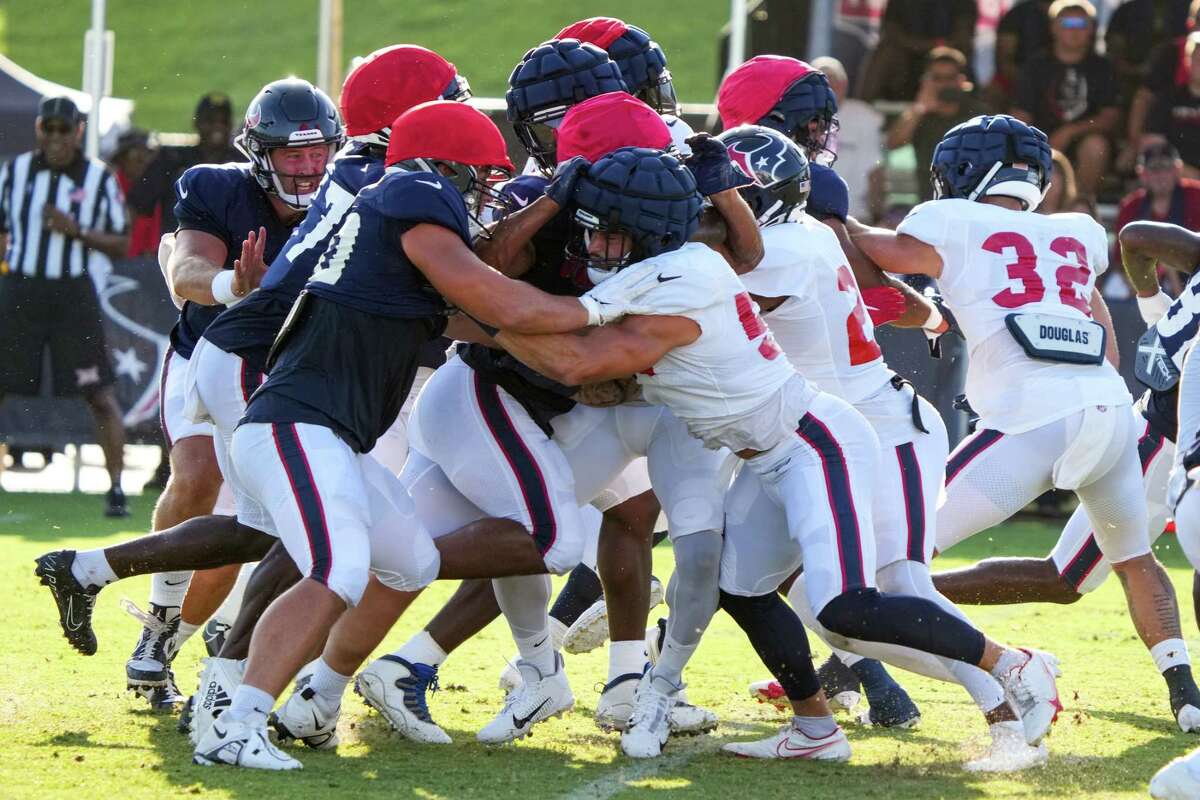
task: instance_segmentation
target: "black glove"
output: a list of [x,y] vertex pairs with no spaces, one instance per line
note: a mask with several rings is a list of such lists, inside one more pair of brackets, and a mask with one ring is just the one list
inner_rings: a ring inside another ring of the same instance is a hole
[[576,156],[559,165],[552,180],[545,189],[544,194],[561,207],[565,207],[571,202],[578,180],[592,164],[583,156]]
[[740,170],[731,160],[723,143],[707,133],[700,133],[685,140],[692,150],[692,155],[683,161],[695,176],[698,191],[705,197],[730,189],[735,189],[752,184],[753,179]]

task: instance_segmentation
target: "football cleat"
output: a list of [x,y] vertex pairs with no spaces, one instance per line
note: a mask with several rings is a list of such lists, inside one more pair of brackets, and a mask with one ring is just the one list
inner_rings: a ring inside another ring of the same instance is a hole
[[151,602],[148,613],[144,612],[128,599],[123,599],[120,604],[132,616],[142,622],[143,628],[139,641],[126,665],[127,688],[148,695],[148,690],[166,685],[170,666],[177,649],[177,634],[180,621],[179,608],[159,606]]
[[1017,721],[1003,721],[988,726],[992,742],[986,753],[981,756],[966,763],[964,769],[970,772],[987,772],[991,773],[1012,772],[1046,764],[1048,759],[1048,752],[1044,741],[1037,746],[1031,746],[1026,743],[1023,725]]
[[[627,673],[614,679],[604,686],[595,710],[595,722],[604,731],[625,731],[634,710],[634,699],[638,683],[643,675],[639,673]],[[667,714],[671,734],[686,736],[697,735],[713,731],[718,726],[718,717],[713,711],[686,703],[682,689]]]
[[645,650],[649,663],[654,666],[657,662],[666,633],[666,619],[659,618],[654,626],[646,629],[645,646]]
[[105,508],[104,516],[110,518],[124,518],[130,516],[127,500],[122,488],[118,486],[114,486],[106,493]]
[[433,721],[428,709],[426,694],[438,691],[437,666],[409,662],[397,656],[389,654],[373,661],[355,678],[354,691],[361,696],[366,704],[380,713],[396,731],[406,738],[419,743],[432,744],[450,744],[452,739]]
[[756,741],[728,743],[722,746],[722,751],[744,758],[775,759],[796,759],[846,761],[851,757],[851,747],[842,729],[839,725],[834,732],[824,737],[816,738],[808,736],[790,723],[781,727],[778,733],[771,737]]
[[230,706],[234,692],[244,679],[245,663],[236,659],[209,658],[204,660],[204,667],[200,674],[199,684],[193,700],[190,728],[190,737],[193,744],[198,745],[203,739],[209,727]]
[[574,698],[565,673],[561,655],[555,653],[556,671],[545,676],[532,664],[524,660],[518,660],[517,665],[523,677],[522,683],[507,696],[503,707],[497,716],[477,734],[477,740],[485,744],[501,744],[522,738],[530,733],[534,725],[545,720],[565,714],[574,707]]
[[665,680],[653,677],[653,670],[647,670],[637,685],[634,700],[634,709],[626,729],[621,735],[621,748],[626,755],[633,758],[651,758],[659,756],[670,735],[669,711],[682,686],[672,686]]
[[861,718],[864,722],[877,726],[889,728],[912,729],[918,727],[921,720],[919,708],[901,686],[895,684],[870,703],[868,710]]
[[190,736],[192,717],[195,700],[195,694],[187,698],[180,712],[180,716],[176,726],[177,733]]
[[268,722],[275,730],[281,743],[293,740],[299,740],[309,747],[320,750],[333,750],[339,745],[337,726],[340,709],[340,705],[329,711],[325,709],[322,700],[308,685],[311,680],[311,674],[305,674],[297,680],[295,690],[281,708],[269,716]]
[[861,701],[863,692],[861,682],[856,674],[832,653],[817,670],[817,676],[831,706],[851,712]]
[[200,739],[193,754],[193,763],[206,766],[225,765],[268,770],[288,770],[301,769],[303,765],[270,742],[266,726],[253,727],[243,721],[225,722],[216,720],[209,726]]
[[791,702],[782,686],[776,680],[764,680],[750,684],[749,689],[750,696],[761,704],[765,703],[773,706],[781,712],[792,713]]
[[1189,704],[1185,704],[1175,712],[1176,720],[1182,732],[1187,733],[1200,733],[1200,709],[1193,705]]
[[35,575],[40,579],[40,583],[50,589],[58,610],[62,632],[70,645],[84,655],[93,655],[97,649],[97,641],[92,625],[92,614],[98,591],[87,591],[72,574],[71,566],[75,558],[75,550],[60,550],[44,554],[36,559]]
[[1035,746],[1047,735],[1062,708],[1054,678],[1061,674],[1057,659],[1050,654],[1022,648],[1021,652],[1028,656],[1026,662],[1010,669],[999,680],[1011,705],[1021,718],[1027,744]]
[[1149,784],[1150,795],[1158,800],[1194,800],[1200,796],[1200,748],[1184,756],[1174,759],[1156,773]]
[[507,661],[498,681],[499,688],[507,694],[517,688],[523,680],[516,664],[519,656]]
[[204,643],[208,656],[214,657],[219,655],[231,626],[216,619],[212,619],[203,627],[202,635]]
[[[604,645],[609,640],[609,633],[606,601],[602,597],[581,614],[567,630],[561,647],[568,653],[579,654],[590,652]],[[656,577],[652,577],[650,584],[650,601],[649,606],[652,610],[663,602],[664,594],[663,583]]]
[[157,711],[173,712],[178,709],[180,705],[185,703],[186,699],[179,690],[173,671],[168,667],[167,674],[167,682],[162,686],[153,688],[147,693],[147,698],[152,708]]
[[685,693],[682,688],[676,696],[675,701],[668,713],[668,720],[671,734],[681,736],[693,736],[711,732],[717,728],[719,719],[716,713],[708,709],[690,704],[686,699]]

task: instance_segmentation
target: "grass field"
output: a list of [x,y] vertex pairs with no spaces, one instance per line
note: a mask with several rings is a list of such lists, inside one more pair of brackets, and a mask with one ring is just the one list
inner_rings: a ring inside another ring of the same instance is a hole
[[[1118,585],[1112,581],[1076,605],[971,609],[972,616],[997,638],[1053,650],[1062,658],[1065,674],[1060,684],[1067,707],[1051,739],[1051,764],[1016,777],[969,777],[959,763],[985,744],[982,722],[961,689],[907,674],[899,675],[925,714],[919,731],[892,732],[849,726],[855,756],[848,765],[747,762],[716,753],[722,741],[768,735],[781,721],[769,707],[748,704],[743,687],[763,674],[753,653],[729,620],[720,615],[706,636],[688,674],[691,700],[717,709],[723,721],[715,735],[672,741],[660,760],[634,763],[618,755],[616,737],[598,733],[590,718],[607,663],[600,652],[567,661],[577,699],[576,713],[538,726],[532,739],[494,750],[475,745],[473,736],[501,703],[495,679],[512,647],[505,627],[496,623],[448,661],[430,708],[456,742],[447,748],[416,747],[392,735],[348,695],[338,755],[300,752],[306,767],[301,773],[269,774],[192,766],[186,740],[174,731],[175,718],[151,714],[123,693],[123,664],[137,634],[137,623],[117,607],[122,595],[143,603],[148,585],[142,578],[105,590],[95,615],[101,650],[90,659],[70,651],[58,630],[52,602],[32,576],[32,558],[53,547],[93,547],[145,529],[150,498],[135,498],[138,517],[126,522],[101,521],[94,496],[1,494],[0,499],[0,603],[4,646],[0,654],[0,797],[145,798],[195,795],[234,798],[368,796],[443,798],[666,796],[847,798],[1144,797],[1149,776],[1197,741],[1179,733],[1168,716],[1164,688],[1125,615]],[[998,553],[1043,554],[1053,540],[1053,528],[1024,522],[983,535],[943,559],[946,567]],[[1188,599],[1192,582],[1173,539],[1158,546],[1188,609],[1183,614],[1194,652],[1200,652]],[[440,584],[422,598],[384,644],[388,649],[406,639],[450,592]],[[200,644],[194,639],[175,663],[184,689],[193,689]],[[669,574],[670,550],[656,550],[658,575]]]
[[[290,73],[310,79],[315,78],[318,0],[217,0],[213,2],[148,4],[140,0],[108,0],[107,27],[115,32],[114,94],[137,101],[135,120],[140,126],[169,131],[191,130],[191,112],[202,93],[215,89],[229,92],[240,112],[263,83]],[[665,48],[683,101],[712,101],[717,67],[717,32],[728,20],[728,0],[691,0],[684,11],[670,3],[650,6],[637,0],[558,0],[553,3],[524,0],[344,0],[344,59],[387,45],[408,41],[433,48],[455,63],[480,96],[502,96],[510,70],[526,50],[577,19],[599,15],[616,16],[647,28]],[[81,85],[83,32],[91,25],[89,0],[6,0],[0,6],[0,51],[39,76],[70,86]]]

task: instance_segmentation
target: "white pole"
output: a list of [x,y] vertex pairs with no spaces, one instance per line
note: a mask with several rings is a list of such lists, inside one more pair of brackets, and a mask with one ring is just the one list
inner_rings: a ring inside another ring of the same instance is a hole
[[332,27],[333,4],[332,0],[320,0],[319,7],[317,64],[317,85],[328,94],[331,90],[333,70],[332,63]]
[[832,55],[832,33],[834,13],[833,0],[814,0],[810,5],[809,34],[805,56],[809,62],[821,56]]
[[85,72],[84,91],[91,95],[91,109],[89,113],[86,127],[85,152],[89,158],[99,158],[100,128],[100,106],[103,95],[106,71],[105,62],[106,55],[105,38],[105,10],[106,0],[92,0],[92,26],[85,39]]
[[730,33],[728,45],[728,59],[725,71],[726,76],[730,73],[745,60],[746,44],[746,23],[747,19],[746,0],[731,0],[730,9]]

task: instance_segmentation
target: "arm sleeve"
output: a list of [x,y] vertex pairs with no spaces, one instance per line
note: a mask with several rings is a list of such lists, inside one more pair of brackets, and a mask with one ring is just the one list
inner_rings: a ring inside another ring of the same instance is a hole
[[175,191],[176,200],[174,212],[180,230],[198,230],[220,238],[232,249],[233,244],[225,222],[226,205],[230,192],[208,168],[201,166],[188,169],[176,182]]

